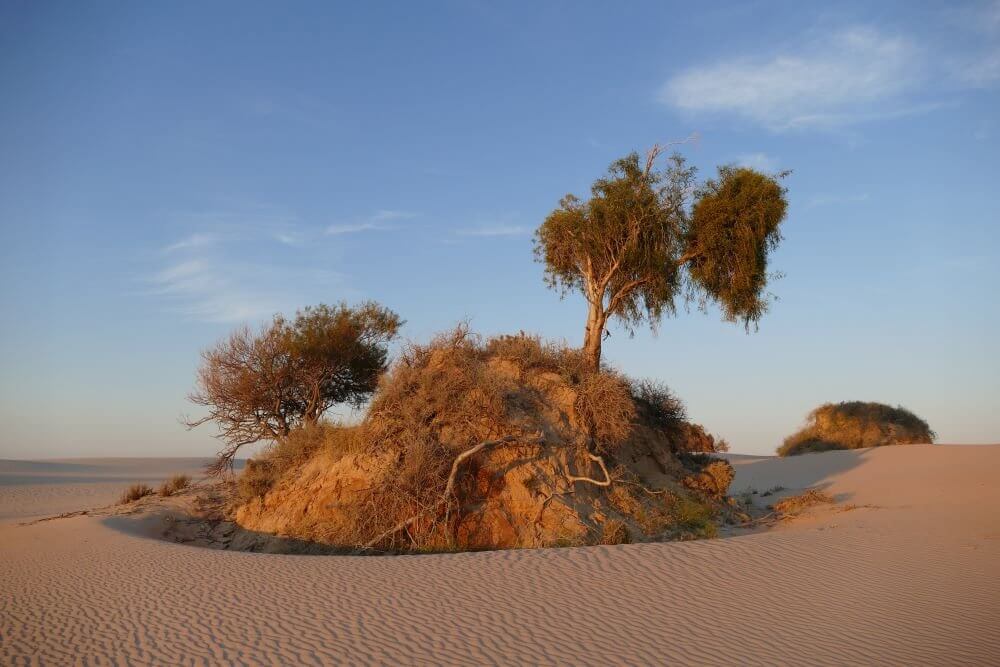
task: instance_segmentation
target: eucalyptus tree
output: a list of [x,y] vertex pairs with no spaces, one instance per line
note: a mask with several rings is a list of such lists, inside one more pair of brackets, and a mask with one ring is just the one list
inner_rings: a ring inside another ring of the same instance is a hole
[[787,211],[786,190],[779,181],[787,172],[771,176],[747,167],[719,166],[717,176],[697,185],[695,170],[677,153],[666,158],[662,167],[656,168],[664,148],[655,145],[643,160],[634,152],[610,164],[607,174],[593,183],[589,200],[567,194],[535,232],[535,257],[544,264],[547,285],[564,293],[581,292],[589,305],[583,348],[594,369],[600,366],[602,344],[609,321],[614,317],[630,331],[646,322],[655,332],[663,317],[676,314],[678,299],[693,299],[703,307],[712,302],[719,306],[725,320],[754,326],[768,309],[768,258],[781,240],[779,228]]

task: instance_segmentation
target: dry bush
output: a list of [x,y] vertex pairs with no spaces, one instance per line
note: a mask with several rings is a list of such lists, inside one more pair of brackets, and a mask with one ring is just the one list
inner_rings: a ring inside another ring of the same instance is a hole
[[183,490],[189,486],[191,480],[189,476],[180,474],[174,476],[162,483],[158,490],[158,494],[162,497],[169,497]]
[[291,431],[288,436],[282,437],[264,449],[258,458],[247,460],[246,466],[238,481],[237,489],[239,497],[245,501],[266,494],[286,472],[303,464],[322,451],[335,459],[361,450],[363,446],[358,427],[346,426],[330,422],[321,421],[314,424],[306,424]]
[[626,525],[623,521],[616,519],[608,519],[602,523],[599,544],[606,545],[628,544],[630,541],[628,530]]
[[774,511],[780,515],[789,516],[794,515],[809,507],[821,504],[831,504],[835,502],[834,498],[827,493],[814,489],[810,489],[803,493],[785,498],[777,502],[771,506]]
[[143,483],[137,483],[128,487],[119,498],[119,504],[127,504],[152,494],[154,489]]
[[264,496],[271,489],[278,478],[275,468],[267,458],[260,459],[248,459],[237,481],[236,491],[238,500],[245,503],[255,498]]
[[660,430],[669,432],[678,428],[687,420],[686,408],[681,400],[664,383],[647,379],[634,381],[631,387],[632,396],[646,423]]
[[631,383],[631,395],[640,416],[645,423],[666,434],[675,453],[707,452],[725,452],[730,449],[726,440],[716,439],[701,426],[688,421],[685,405],[666,385],[657,381],[641,380]]
[[683,479],[682,483],[687,487],[693,490],[699,491],[712,498],[721,499],[727,494],[730,485],[735,475],[734,467],[727,461],[720,459],[709,459],[697,473]]
[[631,397],[628,384],[620,375],[607,371],[599,373],[590,373],[583,377],[577,389],[577,397],[574,408],[584,427],[594,440],[597,449],[604,452],[613,452],[631,433],[636,413],[635,404]]
[[813,452],[874,447],[890,445],[931,443],[937,438],[926,422],[904,408],[877,403],[853,401],[834,404],[828,403],[816,408],[808,415],[806,424],[801,430],[787,438],[777,451],[779,457]]

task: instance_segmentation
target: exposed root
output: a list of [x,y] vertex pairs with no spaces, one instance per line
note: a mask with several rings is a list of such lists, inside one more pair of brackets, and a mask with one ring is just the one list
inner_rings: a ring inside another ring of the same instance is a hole
[[[387,538],[403,530],[407,530],[413,524],[429,512],[438,508],[447,503],[453,492],[459,469],[466,460],[485,449],[502,444],[508,444],[517,440],[516,436],[507,436],[501,439],[482,442],[466,450],[458,455],[453,462],[445,489],[440,498],[435,502],[364,544],[361,548],[365,550],[370,550]],[[409,534],[411,540],[416,545],[415,539]]]
[[588,457],[599,465],[605,478],[603,481],[584,476],[580,477],[567,474],[567,478],[571,483],[579,481],[589,483],[601,487],[610,487],[612,480],[602,457],[588,452]]

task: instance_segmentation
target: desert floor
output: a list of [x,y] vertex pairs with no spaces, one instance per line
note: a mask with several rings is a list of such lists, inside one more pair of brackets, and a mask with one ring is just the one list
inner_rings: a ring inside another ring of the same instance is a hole
[[[5,664],[316,664],[869,664],[1000,665],[1000,446],[927,446],[813,454],[789,459],[730,456],[738,472],[732,493],[753,489],[758,505],[811,486],[832,493],[838,502],[768,529],[697,542],[397,557],[293,556],[210,550],[148,538],[134,517],[74,516],[20,526],[30,518],[110,503],[130,481],[157,481],[200,464],[191,459],[0,462],[0,663]],[[787,490],[765,498],[760,494],[777,485]]]

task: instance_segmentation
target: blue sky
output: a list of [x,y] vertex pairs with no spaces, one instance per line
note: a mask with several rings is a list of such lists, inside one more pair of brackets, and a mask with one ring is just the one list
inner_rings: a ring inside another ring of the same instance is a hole
[[406,317],[405,337],[420,341],[466,317],[482,333],[530,331],[580,344],[585,315],[584,300],[547,291],[531,250],[531,233],[567,191],[583,195],[614,158],[661,141],[699,134],[682,152],[707,175],[721,162],[795,171],[787,180],[791,205],[773,267],[786,273],[771,289],[779,298],[754,335],[721,321],[716,310],[665,320],[658,336],[613,330],[604,357],[629,374],[665,380],[687,401],[691,415],[742,453],[769,453],[819,402],[858,399],[905,405],[927,419],[944,442],[1000,442],[1000,357],[997,353],[1000,219],[1000,3],[838,3],[836,10],[799,2],[681,3],[295,3],[7,3],[0,4],[0,398],[0,457],[212,454],[211,430],[189,433],[179,426],[201,350],[238,325],[314,303],[375,298]]

